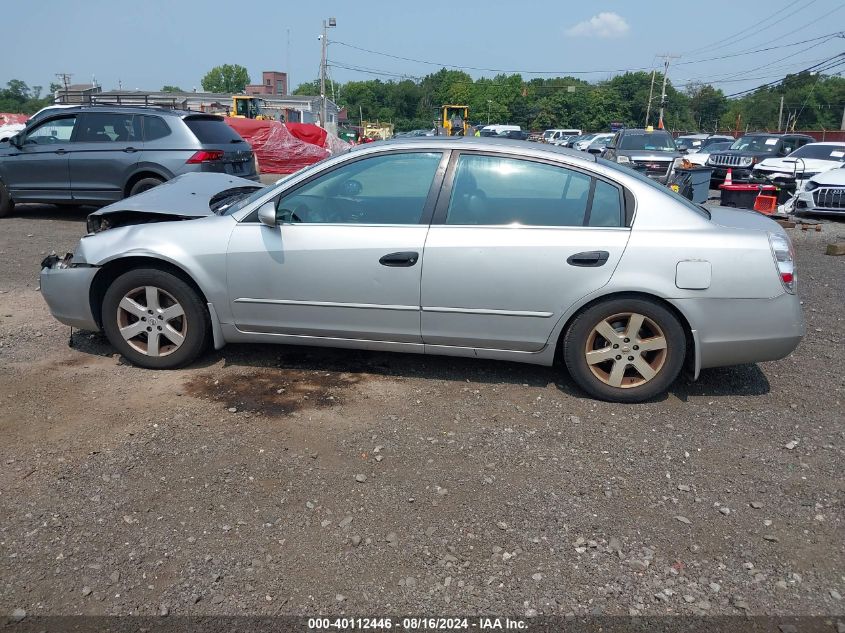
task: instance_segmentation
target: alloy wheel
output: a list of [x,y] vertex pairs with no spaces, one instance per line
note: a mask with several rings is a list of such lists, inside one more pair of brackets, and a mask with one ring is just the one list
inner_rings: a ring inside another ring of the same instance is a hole
[[188,322],[183,308],[171,294],[164,290],[155,286],[145,286],[135,288],[126,293],[120,301],[117,308],[117,322],[120,335],[134,349],[148,356],[159,357],[170,355],[180,348],[184,342],[187,334]]
[[602,320],[593,327],[586,341],[585,354],[587,365],[595,377],[605,384],[618,388],[631,388],[640,386],[652,380],[661,371],[667,358],[668,346],[666,337],[658,324],[644,315],[634,312],[615,314]]

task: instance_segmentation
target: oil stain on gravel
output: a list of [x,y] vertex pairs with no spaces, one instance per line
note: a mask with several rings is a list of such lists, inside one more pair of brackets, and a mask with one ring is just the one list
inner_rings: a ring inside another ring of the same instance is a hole
[[363,376],[331,372],[276,368],[264,368],[225,376],[207,374],[194,377],[185,384],[185,392],[191,396],[225,404],[226,407],[268,415],[284,415],[301,409],[331,407],[342,403],[342,392],[361,381]]

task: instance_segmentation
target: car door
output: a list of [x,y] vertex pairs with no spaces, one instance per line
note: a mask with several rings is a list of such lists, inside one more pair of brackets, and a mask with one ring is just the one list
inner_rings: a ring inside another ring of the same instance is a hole
[[1,159],[0,171],[13,199],[20,202],[33,201],[61,202],[70,200],[70,190],[68,156],[77,117],[71,114],[47,119],[21,134],[21,146],[16,148],[10,145],[9,151],[2,155]]
[[419,305],[421,256],[436,195],[446,168],[447,151],[394,151],[364,156],[341,164],[277,195],[275,201],[278,226],[261,225],[251,217],[237,225],[231,237],[227,257],[229,291],[234,322],[240,330],[297,336],[421,343]]
[[80,114],[69,157],[70,182],[74,200],[85,203],[111,202],[124,198],[124,186],[139,160],[143,147],[139,117],[130,113],[108,112],[86,112]]
[[558,319],[573,303],[607,283],[622,254],[631,231],[626,228],[623,191],[619,186],[580,170],[548,162],[486,153],[462,152],[454,156],[425,246],[421,292],[422,336],[425,346],[455,346],[535,352],[544,347]]

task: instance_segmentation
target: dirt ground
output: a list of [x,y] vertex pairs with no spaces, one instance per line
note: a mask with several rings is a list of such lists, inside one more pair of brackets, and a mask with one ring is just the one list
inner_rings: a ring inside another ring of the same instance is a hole
[[845,233],[845,224],[825,222],[822,233],[792,231],[809,334],[792,357],[776,362],[705,371],[697,383],[682,379],[659,401],[632,406],[595,402],[577,391],[561,367],[545,368],[498,362],[286,347],[230,346],[179,372],[147,371],[126,365],[101,335],[70,330],[51,318],[38,291],[38,263],[46,253],[71,251],[84,231],[85,211],[21,205],[14,216],[0,221],[0,612],[22,609],[28,614],[458,614],[843,614],[845,587],[843,368],[845,304],[845,257],[824,256],[824,244]]

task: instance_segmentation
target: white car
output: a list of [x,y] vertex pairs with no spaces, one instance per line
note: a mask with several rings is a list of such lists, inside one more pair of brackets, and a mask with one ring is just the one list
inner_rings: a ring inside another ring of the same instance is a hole
[[845,166],[820,173],[808,179],[798,193],[798,198],[794,207],[795,215],[815,214],[845,217]]
[[732,143],[735,139],[732,136],[711,134],[689,134],[680,136],[675,139],[675,144],[679,151],[696,152],[703,151],[709,145],[713,143],[729,141]]
[[845,142],[820,142],[807,144],[797,149],[785,157],[777,158],[767,158],[756,165],[753,172],[755,177],[764,177],[774,180],[780,179],[790,181],[794,179],[800,190],[804,182],[823,172],[841,167],[845,164]]
[[579,140],[573,144],[572,148],[582,151],[586,151],[587,148],[590,144],[594,140],[599,136],[599,133],[592,133],[584,136]]
[[692,163],[704,167],[711,153],[729,150],[734,141],[732,139],[724,142],[713,143],[704,148],[697,151],[688,153],[683,156],[683,158]]

